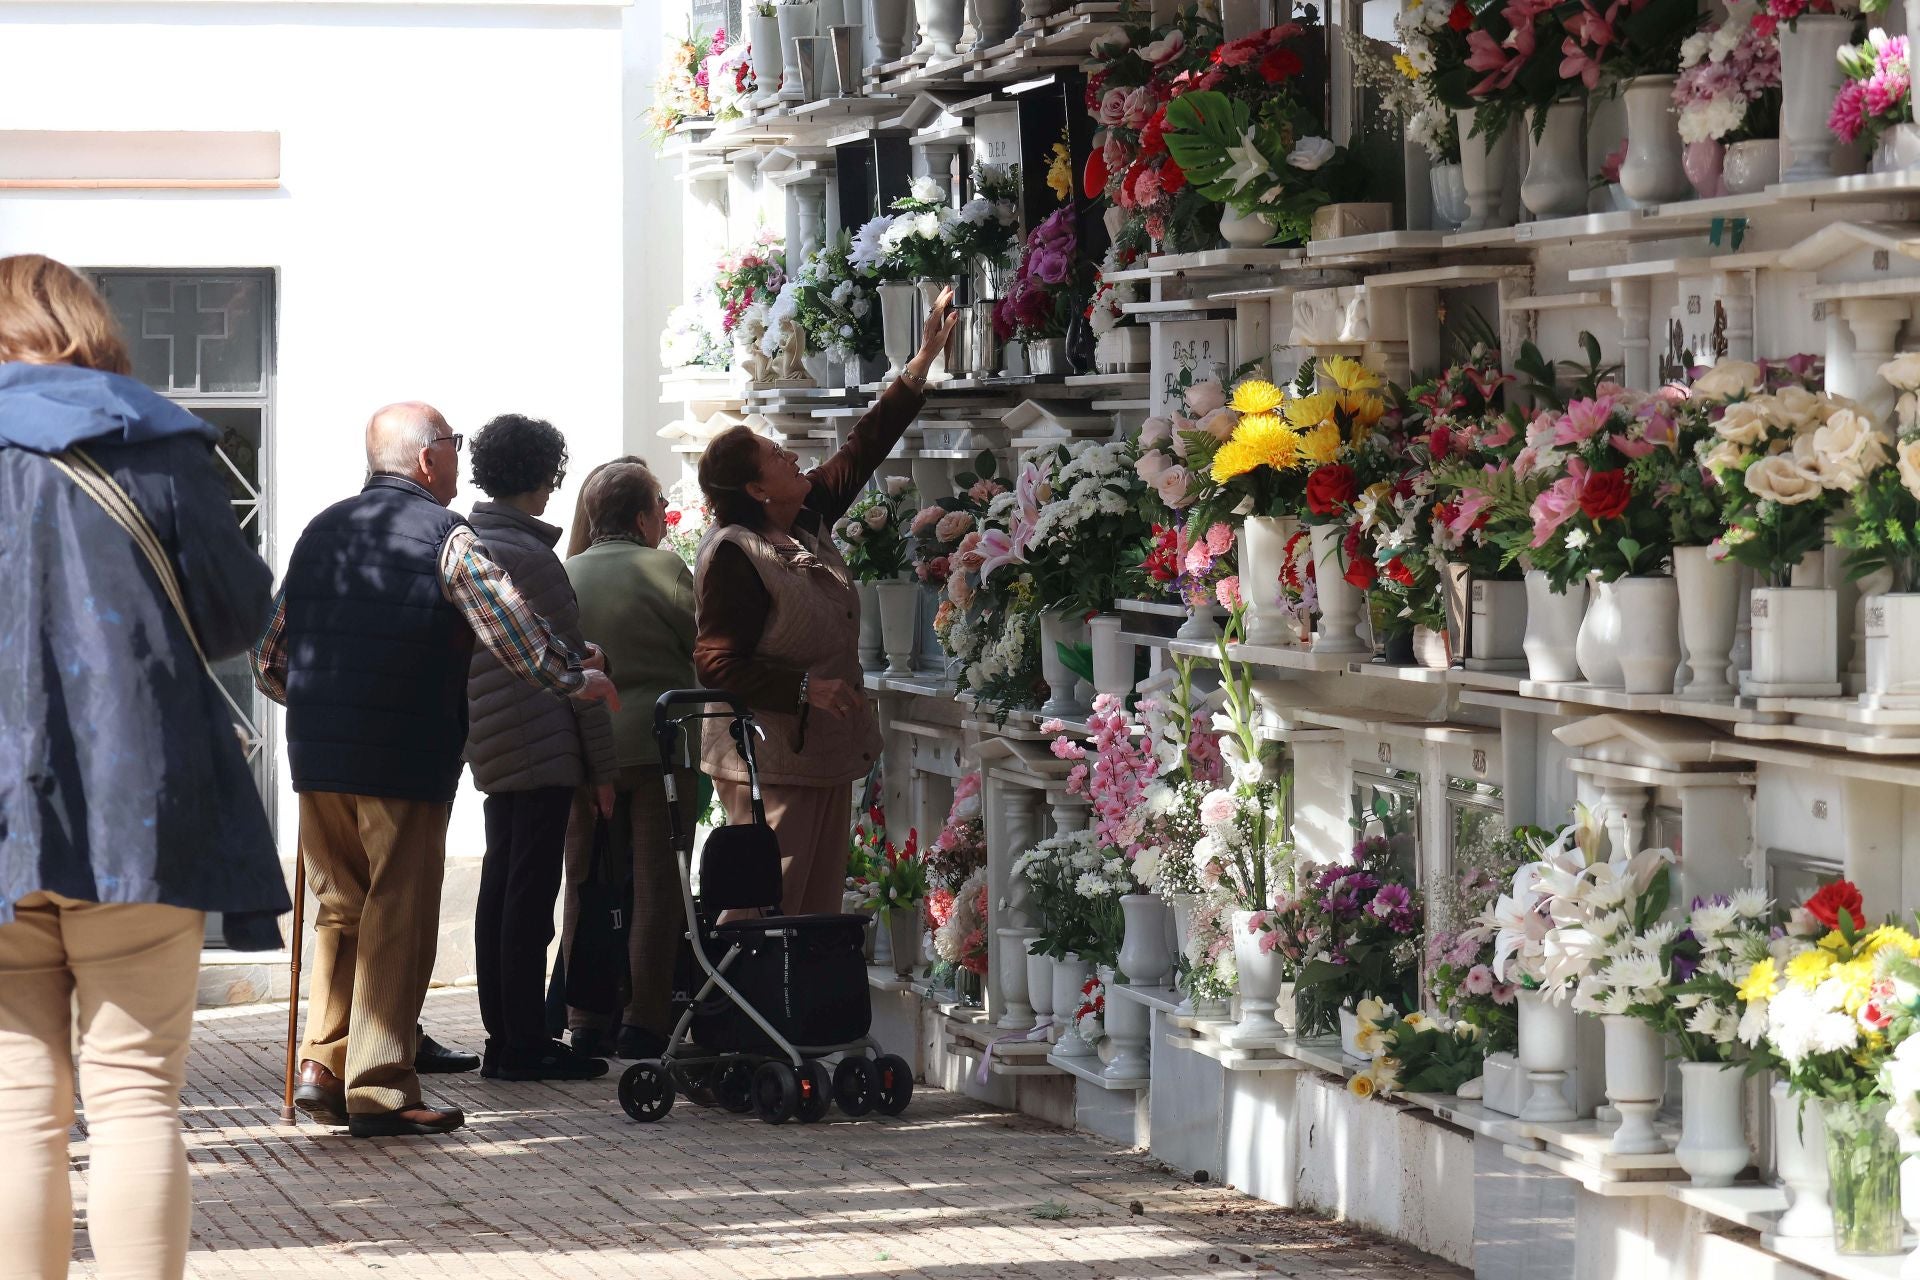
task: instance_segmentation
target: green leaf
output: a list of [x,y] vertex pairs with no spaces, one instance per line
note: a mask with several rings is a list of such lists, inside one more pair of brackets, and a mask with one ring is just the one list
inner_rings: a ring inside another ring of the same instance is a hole
[[997,458],[991,450],[982,450],[975,462],[975,469],[979,477],[985,479],[993,479],[997,472]]
[[1063,642],[1056,642],[1057,653],[1061,661],[1070,671],[1081,679],[1091,681],[1093,677],[1092,645],[1088,644]]

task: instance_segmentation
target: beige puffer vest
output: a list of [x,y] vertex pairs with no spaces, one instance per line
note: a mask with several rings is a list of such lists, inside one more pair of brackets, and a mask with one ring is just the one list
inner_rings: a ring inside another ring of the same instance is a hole
[[[734,524],[714,529],[700,549],[698,573],[703,574],[715,548],[729,541],[746,553],[772,600],[755,656],[808,674],[812,679],[837,678],[862,691],[865,677],[857,655],[861,605],[849,570],[830,539],[797,528],[792,536],[805,550],[792,561],[754,531]],[[882,742],[874,714],[863,693],[859,712],[842,719],[815,708],[807,715],[804,747],[800,738],[801,717],[794,711],[754,710],[755,719],[766,735],[754,745],[762,785],[843,786],[866,776],[879,756]],[[702,764],[709,778],[745,783],[747,774],[724,720],[704,721]]]

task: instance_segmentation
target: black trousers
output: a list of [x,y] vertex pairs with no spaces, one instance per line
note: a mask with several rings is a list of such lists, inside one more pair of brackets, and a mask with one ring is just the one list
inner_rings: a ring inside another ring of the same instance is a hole
[[493,1052],[508,1055],[539,1051],[549,1042],[545,1012],[545,962],[554,929],[554,911],[562,876],[564,847],[574,788],[556,787],[487,795],[484,804],[486,841],[475,921],[477,974],[482,1018]]

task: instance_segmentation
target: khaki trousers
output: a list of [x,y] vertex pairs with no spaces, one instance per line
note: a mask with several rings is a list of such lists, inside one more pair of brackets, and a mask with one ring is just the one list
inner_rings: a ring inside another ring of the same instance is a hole
[[349,1114],[374,1114],[418,1104],[422,1097],[414,1066],[418,1021],[435,959],[450,804],[319,792],[300,794],[300,846],[317,904],[307,1026],[300,1057],[319,1063],[345,1081]]
[[[783,913],[791,915],[834,914],[841,912],[851,840],[852,787],[838,784],[826,787],[763,785],[762,796],[767,819],[777,838],[782,857]],[[749,787],[742,783],[715,781],[716,793],[732,825],[753,822]]]
[[[675,852],[672,848],[664,781],[658,766],[646,765],[622,769],[615,786],[629,819],[629,830],[614,829],[615,847],[624,836],[630,844],[632,899],[629,920],[629,998],[619,1021],[664,1035],[672,1033],[671,998],[676,949],[687,928]],[[579,907],[579,886],[589,873],[596,816],[590,787],[577,792],[567,836],[565,863],[566,883],[563,910],[562,955],[570,954]],[[568,1008],[569,1029],[615,1030],[604,1012]],[[683,824],[692,824],[698,817],[691,813],[696,778],[691,771],[682,771],[678,781]]]
[[112,1280],[177,1280],[184,1272],[191,1212],[187,1165],[178,1112],[195,999],[204,925],[202,912],[161,905],[101,905],[38,892],[19,901],[14,922],[0,927],[0,1187],[0,1279],[51,1280],[68,1275],[73,1229],[67,1146],[75,1114],[74,1032],[78,1030],[78,1085],[83,1099],[89,1148],[87,1231],[99,1274]]

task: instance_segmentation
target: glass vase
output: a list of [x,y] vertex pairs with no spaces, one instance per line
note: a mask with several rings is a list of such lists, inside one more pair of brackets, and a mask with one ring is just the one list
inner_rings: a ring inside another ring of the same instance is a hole
[[1863,1257],[1901,1254],[1904,1228],[1900,1195],[1900,1155],[1898,1137],[1887,1122],[1888,1106],[1883,1100],[1860,1105],[1828,1102],[1824,1109],[1835,1253]]

